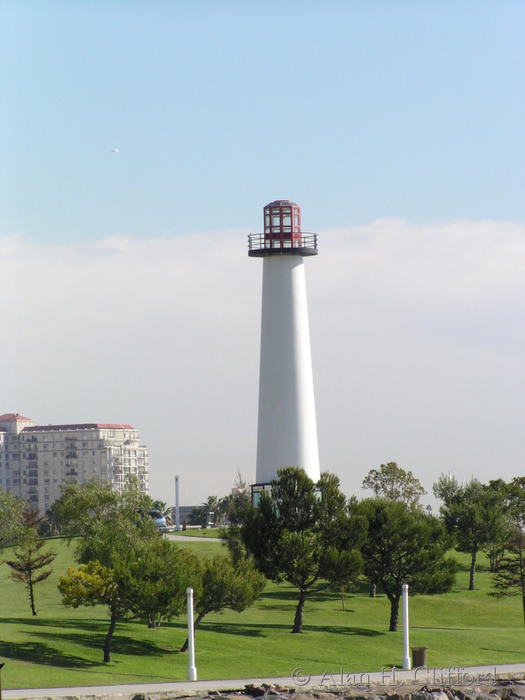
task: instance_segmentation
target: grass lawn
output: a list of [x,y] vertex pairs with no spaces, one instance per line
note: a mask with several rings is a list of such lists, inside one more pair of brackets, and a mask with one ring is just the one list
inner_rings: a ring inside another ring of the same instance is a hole
[[[102,663],[102,647],[108,626],[107,610],[103,607],[68,609],[61,604],[57,583],[60,574],[74,562],[73,550],[60,539],[49,543],[58,553],[52,576],[35,587],[37,617],[32,617],[25,588],[10,579],[7,565],[0,563],[0,659],[6,663],[2,673],[2,688],[90,685],[143,682],[166,682],[187,679],[188,656],[178,651],[186,637],[186,618],[166,623],[158,630],[149,630],[144,623],[133,621],[118,624],[112,646],[112,662]],[[314,594],[306,601],[303,635],[290,634],[298,594],[289,586],[269,583],[258,602],[241,614],[228,611],[206,617],[196,635],[196,662],[199,679],[281,676],[289,678],[293,669],[299,666],[312,673],[339,672],[342,664],[345,672],[378,671],[383,667],[401,665],[403,653],[402,622],[397,633],[388,633],[389,604],[384,594],[369,599],[364,585],[362,593],[346,594],[344,611],[340,593],[334,590]],[[525,632],[520,601],[517,597],[501,600],[489,596],[490,582],[486,560],[481,555],[477,571],[477,591],[468,592],[468,557],[457,554],[460,568],[455,589],[446,595],[410,597],[410,645],[428,647],[427,660],[429,667],[441,667],[524,662]],[[218,542],[198,543],[188,538],[188,542],[177,542],[177,546],[194,548],[201,555],[212,556],[224,547]]]

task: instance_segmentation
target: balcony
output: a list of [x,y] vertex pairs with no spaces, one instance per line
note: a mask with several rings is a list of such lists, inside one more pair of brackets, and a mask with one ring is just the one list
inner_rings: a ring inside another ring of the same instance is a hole
[[318,255],[317,244],[317,233],[282,233],[279,235],[272,235],[260,233],[248,235],[248,255],[251,257],[264,257],[272,255],[284,255],[282,254],[305,256]]

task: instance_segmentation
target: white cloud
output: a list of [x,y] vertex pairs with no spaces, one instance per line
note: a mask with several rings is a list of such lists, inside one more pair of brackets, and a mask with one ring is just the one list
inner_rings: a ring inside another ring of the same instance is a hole
[[[3,237],[0,251],[1,411],[23,413],[42,423],[97,421],[131,422],[149,448],[152,495],[173,502],[173,475],[181,476],[181,498],[196,503],[212,493],[226,494],[238,468],[250,479],[254,478],[262,262],[247,258],[245,231],[231,230],[168,238],[137,239],[119,235],[88,246],[36,246],[22,236]],[[347,493],[357,492],[367,470],[389,460],[413,470],[428,489],[441,472],[452,470],[460,479],[514,476],[525,468],[524,274],[525,226],[516,223],[455,221],[432,225],[418,225],[399,220],[382,220],[366,226],[326,231],[319,236],[320,255],[306,264],[322,468],[338,473]]]

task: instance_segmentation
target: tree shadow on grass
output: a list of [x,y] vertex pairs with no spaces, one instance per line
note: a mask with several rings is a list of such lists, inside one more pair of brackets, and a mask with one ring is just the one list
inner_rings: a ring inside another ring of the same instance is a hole
[[472,631],[473,627],[464,626],[466,627],[445,626],[435,625],[437,626],[425,625],[427,626],[415,625],[410,625],[410,630],[429,631],[433,632],[436,631],[442,632],[459,631]]
[[6,618],[0,618],[0,624],[4,624],[8,625],[12,624],[20,628],[24,626],[32,628],[43,628],[48,627],[62,629],[77,629],[81,626],[83,630],[100,631],[107,630],[109,623],[109,615],[107,619],[100,619],[94,620],[78,618],[51,619],[43,617],[36,617],[22,618],[16,617]]
[[316,625],[311,625],[305,624],[303,628],[305,632],[311,631],[314,632],[319,632],[333,634],[337,634],[345,636],[372,637],[385,636],[385,632],[366,628],[352,627],[340,627]]
[[46,665],[56,667],[85,669],[94,667],[99,665],[99,663],[91,661],[82,657],[70,654],[66,654],[63,650],[56,650],[51,645],[44,642],[38,642],[34,641],[28,642],[6,642],[0,641],[0,657],[7,659],[17,660],[35,664]]
[[[253,624],[253,625],[217,622],[203,623],[200,629],[227,635],[236,635],[254,637],[266,637],[265,630],[282,630],[291,632],[293,624]],[[350,627],[341,627],[303,624],[303,633],[316,632],[351,636],[370,637],[383,636],[387,633],[379,631],[362,628]]]
[[[252,625],[229,623],[215,622],[206,622],[204,620],[199,629],[199,630],[212,632],[222,634],[238,636],[255,637],[261,638],[267,636],[261,629],[262,625]],[[276,625],[275,627],[280,627],[280,625]]]
[[[275,600],[288,600],[293,602],[297,602],[299,598],[299,589],[290,589],[292,590],[263,591],[259,597],[260,599]],[[335,591],[330,588],[322,588],[320,589],[314,589],[308,592],[306,599],[314,601],[327,601],[335,599],[341,595],[339,591]],[[345,595],[351,597],[348,591]]]
[[[118,624],[111,645],[111,652],[132,656],[160,656],[166,653],[165,649],[153,642],[135,639],[125,633],[123,628],[119,629]],[[83,647],[101,651],[102,652],[107,632],[87,632],[78,628],[69,632],[61,632],[60,637],[61,641],[65,640]],[[37,631],[34,636],[47,640],[51,640],[56,639],[57,635],[50,632],[43,632]]]
[[[264,603],[264,611],[275,611],[286,612],[292,615],[296,606],[273,604]],[[347,614],[356,613],[355,609],[348,607],[349,600],[345,599],[345,607],[343,611],[341,601],[335,600],[333,601],[334,605],[330,610],[335,613],[340,612],[343,614]],[[309,611],[308,606],[309,603],[314,603],[317,601],[307,599],[305,606],[305,615],[307,615]]]
[[[35,640],[32,644],[22,642],[5,644],[6,648],[12,648],[20,647],[22,655],[26,653],[25,648],[29,649],[28,656],[17,656],[13,657],[38,663],[75,668],[77,658],[80,666],[98,665],[98,662],[94,662],[54,649],[52,644],[59,638],[61,642],[66,641],[72,644],[102,652],[109,626],[109,617],[107,621],[100,620],[96,621],[83,619],[73,620],[57,620],[33,619],[23,620],[12,618],[1,618],[0,623],[9,624],[16,624],[20,630],[23,626],[30,629],[31,637]],[[164,647],[152,642],[136,639],[126,633],[127,622],[119,622],[116,627],[111,647],[112,652],[128,656],[160,656],[168,653]],[[3,653],[3,647],[0,642],[0,657]],[[42,652],[37,654],[37,647]],[[55,661],[60,658],[60,662]]]
[[289,589],[291,590],[264,591],[260,594],[259,599],[262,600],[274,600],[297,601],[299,594],[298,590]]

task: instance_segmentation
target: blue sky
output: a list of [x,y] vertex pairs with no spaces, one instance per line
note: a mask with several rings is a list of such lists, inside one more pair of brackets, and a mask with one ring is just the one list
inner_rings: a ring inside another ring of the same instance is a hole
[[0,352],[1,412],[21,412],[38,422],[132,422],[148,445],[153,496],[171,494],[174,473],[180,473],[182,498],[194,502],[227,492],[238,468],[251,481],[255,464],[261,266],[246,256],[246,233],[261,230],[263,205],[276,198],[289,198],[302,205],[304,230],[320,232],[320,257],[306,263],[322,469],[339,473],[347,493],[357,492],[366,471],[390,460],[414,471],[429,489],[441,472],[453,471],[459,479],[517,476],[525,467],[525,274],[525,3],[515,1],[288,1],[96,2],[5,0],[0,5]]

